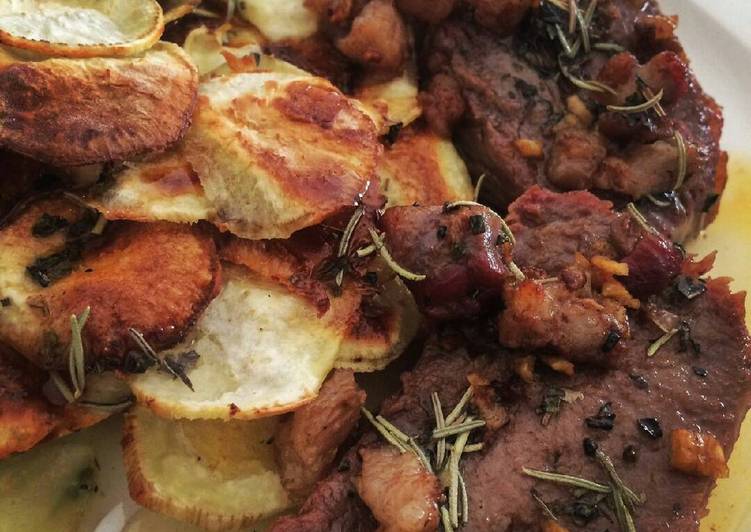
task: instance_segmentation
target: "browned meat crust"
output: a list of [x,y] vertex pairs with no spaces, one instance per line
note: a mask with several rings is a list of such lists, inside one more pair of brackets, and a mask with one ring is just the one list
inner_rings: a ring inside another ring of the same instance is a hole
[[175,45],[162,43],[138,58],[96,58],[80,60],[57,58],[36,62],[17,62],[0,69],[0,145],[38,160],[59,166],[73,166],[124,159],[150,151],[159,151],[178,141],[188,128],[195,103],[198,80],[197,71],[185,54]]
[[296,498],[305,498],[330,467],[340,446],[350,434],[360,417],[360,408],[365,402],[365,393],[355,383],[353,371],[337,370],[327,378],[315,400],[295,411],[281,426],[274,440],[281,472],[282,482],[286,490]]
[[399,264],[415,273],[427,276],[424,280],[413,282],[409,285],[422,309],[430,318],[445,319],[473,316],[497,302],[509,271],[506,263],[509,259],[510,243],[509,237],[504,233],[500,217],[485,207],[477,205],[451,208],[438,206],[426,207],[394,207],[387,210],[382,219],[382,224],[386,233],[386,244],[390,252]]
[[377,447],[364,447],[359,452],[362,462],[360,476],[355,480],[359,495],[371,510],[384,531],[414,532],[428,532],[436,530],[439,522],[438,500],[441,496],[441,488],[438,479],[422,465],[416,456],[410,453],[402,453],[394,447],[381,445]]

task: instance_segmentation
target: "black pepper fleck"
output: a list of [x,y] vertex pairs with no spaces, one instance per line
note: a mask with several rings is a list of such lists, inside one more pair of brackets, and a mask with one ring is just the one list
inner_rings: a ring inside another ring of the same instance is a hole
[[620,340],[621,339],[621,335],[618,331],[612,330],[608,333],[608,335],[601,349],[605,353],[612,351]]
[[12,301],[10,297],[6,297],[1,299],[0,300],[0,306],[5,307],[7,307],[11,305],[12,303]]
[[373,271],[369,271],[365,273],[364,278],[365,282],[370,285],[373,286],[377,285],[378,281],[378,276],[377,272]]
[[437,230],[437,237],[439,240],[445,238],[447,234],[448,228],[444,225],[440,225]]
[[596,453],[599,447],[596,441],[590,438],[585,438],[582,443],[583,443],[583,447],[584,453],[588,456],[592,457],[596,456]]
[[392,145],[397,141],[399,135],[404,125],[400,122],[397,123],[390,126],[389,127],[388,131],[385,136],[385,140],[387,144]]
[[478,214],[479,215],[472,215],[468,218],[469,222],[470,229],[473,235],[477,235],[482,234],[486,231],[486,227],[483,216]]
[[616,415],[612,410],[612,404],[609,402],[605,402],[600,408],[597,415],[585,418],[586,425],[590,428],[611,431],[614,426],[614,422]]
[[627,444],[623,450],[622,457],[624,461],[630,463],[634,463],[638,460],[639,450],[635,445]]
[[637,374],[633,373],[629,375],[629,376],[632,381],[637,388],[645,390],[649,388],[649,384],[647,380],[644,376]]
[[656,440],[661,438],[663,436],[663,432],[658,420],[655,418],[641,418],[637,420],[637,425],[640,430],[652,439]]
[[692,369],[695,375],[701,378],[706,378],[708,375],[708,370],[705,368],[700,367],[696,366],[693,366]]

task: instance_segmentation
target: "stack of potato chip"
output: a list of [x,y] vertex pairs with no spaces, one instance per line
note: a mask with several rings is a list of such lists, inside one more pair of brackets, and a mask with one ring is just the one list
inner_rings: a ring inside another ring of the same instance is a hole
[[420,115],[414,72],[345,94],[330,82],[263,52],[269,40],[306,38],[317,30],[303,2],[244,1],[231,19],[216,13],[187,34],[183,47],[159,40],[166,24],[191,12],[198,2],[167,2],[167,13],[155,0],[0,0],[0,137],[1,157],[22,161],[34,178],[4,174],[1,182],[54,176],[53,184],[38,188],[3,216],[0,228],[0,367],[0,457],[23,451],[48,438],[83,428],[117,411],[128,410],[123,449],[132,498],[149,508],[211,530],[234,529],[280,513],[292,506],[269,444],[281,416],[313,400],[332,368],[379,371],[401,354],[418,332],[419,318],[410,294],[373,252],[345,241],[348,226],[356,227],[371,195],[377,207],[472,198],[468,174],[452,144],[412,124]]

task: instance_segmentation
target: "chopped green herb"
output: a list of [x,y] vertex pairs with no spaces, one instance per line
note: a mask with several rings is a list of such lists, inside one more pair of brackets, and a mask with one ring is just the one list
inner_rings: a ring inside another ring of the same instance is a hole
[[650,357],[654,356],[659,350],[677,334],[678,329],[674,329],[669,331],[648,346],[647,351],[647,356]]
[[67,227],[69,223],[67,219],[55,215],[51,215],[47,213],[43,213],[40,217],[34,224],[31,231],[33,236],[40,238],[47,237]]

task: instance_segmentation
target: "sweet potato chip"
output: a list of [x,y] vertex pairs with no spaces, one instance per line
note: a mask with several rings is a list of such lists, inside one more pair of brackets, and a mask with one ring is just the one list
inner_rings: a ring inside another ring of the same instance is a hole
[[67,368],[67,347],[71,337],[70,317],[90,307],[91,313],[83,333],[88,361],[103,359],[117,363],[132,345],[128,328],[137,328],[156,348],[166,348],[180,341],[217,292],[220,281],[220,267],[213,241],[200,228],[166,223],[145,224],[129,223],[109,224],[101,236],[92,233],[98,224],[88,224],[97,214],[67,200],[43,200],[35,203],[0,231],[0,294],[7,304],[0,309],[0,340],[44,368]]
[[150,509],[211,531],[236,530],[250,525],[261,519],[278,514],[291,506],[290,498],[282,486],[274,455],[273,439],[278,423],[277,418],[249,421],[173,421],[160,418],[146,408],[138,407],[127,415],[123,440],[124,458],[130,494],[135,501]]
[[79,59],[57,58],[33,61],[0,62],[0,145],[38,160],[58,166],[74,166],[125,159],[150,151],[162,150],[179,140],[189,125],[195,102],[198,80],[197,71],[185,53],[176,44],[159,43],[142,55],[126,58],[101,58]]

